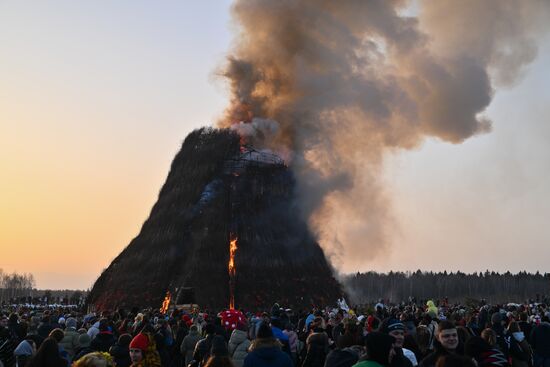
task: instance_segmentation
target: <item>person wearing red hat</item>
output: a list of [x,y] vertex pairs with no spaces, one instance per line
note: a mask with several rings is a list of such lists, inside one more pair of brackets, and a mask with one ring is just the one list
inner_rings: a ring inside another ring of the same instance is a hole
[[129,347],[129,351],[131,362],[132,362],[131,367],[161,367],[161,362],[160,357],[156,349],[156,345],[152,336],[146,333],[140,333],[134,337],[130,343]]

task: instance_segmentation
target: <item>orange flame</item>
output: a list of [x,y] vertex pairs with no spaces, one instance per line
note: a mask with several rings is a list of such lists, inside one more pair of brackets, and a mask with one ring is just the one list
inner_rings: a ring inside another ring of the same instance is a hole
[[235,305],[234,296],[234,277],[236,273],[236,269],[234,259],[237,248],[237,237],[231,236],[230,241],[229,252],[230,256],[228,265],[228,269],[230,280],[230,302],[229,308],[233,310]]
[[161,307],[160,310],[161,313],[164,314],[167,312],[170,304],[171,298],[171,294],[168,290],[164,299]]
[[237,238],[234,238],[230,240],[230,248],[229,246],[230,253],[230,257],[228,267],[229,273],[232,277],[233,276],[235,275],[236,271],[234,263],[234,259],[235,253],[238,247],[237,246]]

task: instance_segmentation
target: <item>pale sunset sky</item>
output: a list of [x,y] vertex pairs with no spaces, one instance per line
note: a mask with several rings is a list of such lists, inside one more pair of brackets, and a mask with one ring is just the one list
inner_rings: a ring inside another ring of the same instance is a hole
[[[157,197],[173,159],[186,135],[195,128],[213,124],[229,101],[225,83],[215,75],[229,49],[234,35],[228,0],[192,1],[11,1],[0,1],[0,267],[5,272],[28,272],[34,274],[38,288],[63,289],[87,289],[139,231]],[[430,138],[416,150],[398,152],[386,159],[383,181],[391,199],[395,226],[387,254],[370,260],[368,250],[342,262],[341,271],[440,270],[457,271],[550,271],[550,72],[550,36],[539,38],[537,56],[514,85],[497,89],[486,114],[493,122],[493,130],[455,145]]]

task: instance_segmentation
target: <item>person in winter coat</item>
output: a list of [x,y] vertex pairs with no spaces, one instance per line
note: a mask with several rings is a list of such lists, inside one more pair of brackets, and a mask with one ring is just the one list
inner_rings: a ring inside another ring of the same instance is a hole
[[109,354],[102,352],[94,352],[87,354],[72,365],[72,367],[120,367],[114,363],[112,358]]
[[438,332],[437,327],[438,326],[436,316],[434,316],[434,313],[432,309],[432,312],[424,314],[424,316],[421,322],[421,325],[424,325],[429,333],[429,337],[427,349],[431,352],[434,350],[434,343],[436,339],[436,336]]
[[243,367],[293,367],[292,361],[289,355],[281,350],[281,343],[274,337],[271,329],[267,324],[263,323],[259,328],[256,335],[257,337],[251,344],[248,355],[244,359]]
[[502,316],[500,312],[494,312],[491,317],[491,329],[495,332],[496,336],[496,340],[497,346],[504,355],[508,358],[509,354],[510,336],[504,326],[505,321]]
[[205,367],[235,367],[229,355],[228,349],[224,337],[219,335],[215,335],[212,341],[212,345],[211,349],[210,356],[205,365]]
[[185,362],[186,367],[193,359],[193,354],[197,343],[201,338],[196,325],[191,325],[188,335],[185,336],[180,346],[180,351],[184,358]]
[[76,349],[75,354],[73,358],[73,362],[78,360],[85,355],[94,351],[95,350],[90,347],[91,341],[91,340],[88,334],[84,333],[79,336],[79,340],[78,341],[79,347]]
[[283,332],[288,338],[289,346],[290,350],[290,354],[294,364],[296,364],[298,356],[298,335],[294,330],[293,325],[289,322],[286,326],[284,331]]
[[180,351],[183,340],[189,333],[189,329],[184,320],[179,320],[173,319],[175,320],[171,320],[173,328],[175,335],[174,345],[172,346],[171,351],[172,364],[177,367],[184,366],[185,358]]
[[496,348],[493,348],[484,338],[477,336],[472,336],[466,343],[464,349],[466,356],[474,359],[479,367],[508,367],[509,365],[507,360],[503,353]]
[[111,347],[117,342],[114,336],[109,327],[109,323],[107,319],[101,319],[98,327],[99,331],[92,339],[91,343],[91,347],[96,351],[104,352],[108,352]]
[[19,323],[19,317],[17,313],[12,313],[9,317],[7,326],[10,332],[11,338],[14,345],[18,345],[24,338],[26,334],[26,323]]
[[428,313],[432,319],[436,319],[438,316],[438,308],[437,308],[432,300],[428,300],[426,304],[426,313]]
[[14,351],[16,346],[14,344],[11,337],[10,332],[8,328],[0,325],[0,362],[2,362],[5,367],[11,367],[15,366],[15,362]]
[[244,360],[248,354],[248,349],[251,344],[250,340],[247,338],[247,334],[248,326],[244,323],[238,323],[236,329],[232,333],[229,340],[228,346],[228,350],[229,354],[232,359],[233,363],[236,367],[242,367]]
[[405,325],[400,321],[394,318],[390,318],[383,321],[381,327],[381,332],[382,332],[391,336],[395,338],[395,355],[390,366],[395,367],[412,367],[418,365],[416,358],[413,353],[409,350],[403,348],[403,345],[405,337]]
[[476,363],[471,359],[460,355],[454,354],[449,354],[440,357],[437,361],[435,367],[477,367]]
[[90,321],[91,325],[88,330],[87,333],[90,337],[91,340],[93,340],[98,333],[99,335],[100,329],[99,331],[100,321],[94,318],[93,317]]
[[53,324],[51,324],[49,315],[45,315],[38,326],[37,330],[37,334],[43,338],[43,339],[47,338],[49,334],[54,328]]
[[284,333],[282,329],[285,325],[281,323],[283,322],[281,318],[277,317],[272,317],[271,320],[271,327],[274,337],[280,341],[282,345],[282,350],[290,355],[291,354],[289,340],[288,336]]
[[69,317],[66,321],[66,327],[64,331],[64,337],[59,344],[60,344],[67,353],[70,359],[72,360],[75,354],[75,353],[79,346],[78,341],[80,334],[76,331],[77,321],[75,318]]
[[197,342],[193,355],[193,361],[195,361],[199,364],[197,365],[203,367],[210,355],[212,343],[213,338],[215,334],[215,329],[214,325],[210,324],[206,324],[203,329],[206,336],[202,339]]
[[354,367],[376,367],[389,366],[395,353],[394,350],[394,338],[386,334],[378,332],[372,332],[367,335],[366,339],[367,355],[366,359],[363,360],[354,365]]
[[160,357],[156,349],[154,338],[151,334],[147,333],[140,333],[132,339],[129,345],[129,352],[130,358],[132,362],[131,367],[161,367],[161,362]]
[[527,341],[525,336],[518,323],[514,321],[511,321],[508,327],[508,332],[510,335],[510,355],[512,363],[512,367],[527,367],[531,364],[532,358],[532,351],[530,346]]
[[547,321],[543,321],[532,329],[530,337],[530,343],[533,349],[534,359],[534,367],[550,367],[550,323]]
[[174,343],[174,336],[170,325],[167,321],[163,319],[159,319],[156,328],[156,333],[163,337],[163,344],[167,349],[171,348]]
[[19,367],[24,367],[29,359],[35,354],[37,349],[34,341],[29,339],[25,339],[17,346],[14,353],[16,360],[16,365]]
[[109,353],[113,358],[115,362],[117,367],[128,367],[132,364],[129,354],[129,345],[132,339],[131,334],[123,334],[119,336],[119,337],[117,342],[109,349]]
[[49,337],[54,339],[57,343],[58,347],[59,355],[66,360],[69,365],[71,361],[69,356],[67,352],[64,350],[63,346],[59,344],[63,339],[64,338],[64,334],[63,330],[59,328],[55,328],[50,332]]
[[49,337],[44,340],[37,352],[27,363],[26,367],[67,367],[69,362],[60,356],[59,352],[58,343],[54,338]]
[[434,343],[435,351],[430,354],[420,362],[420,367],[433,367],[441,356],[456,352],[459,343],[458,334],[456,327],[452,322],[445,320],[439,323],[438,325],[436,337],[436,342]]
[[321,327],[321,323],[316,325],[314,320],[313,325],[312,333],[307,337],[306,342],[306,346],[307,350],[306,355],[303,362],[302,367],[323,367],[325,362],[326,356],[329,350],[328,336],[325,332]]
[[350,322],[345,325],[344,333],[338,339],[336,345],[336,349],[332,350],[327,356],[324,367],[350,367],[356,364],[361,356],[364,354],[364,349],[361,344],[362,340],[362,336],[360,334],[361,329],[357,324]]

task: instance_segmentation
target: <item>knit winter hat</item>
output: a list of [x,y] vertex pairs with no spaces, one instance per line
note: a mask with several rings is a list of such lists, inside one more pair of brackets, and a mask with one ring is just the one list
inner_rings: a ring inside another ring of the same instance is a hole
[[390,350],[392,347],[395,340],[392,336],[383,333],[377,332],[374,332],[367,334],[366,343],[368,359],[379,363],[384,366],[388,366],[388,358]]
[[66,321],[66,326],[67,328],[71,327],[76,328],[77,324],[77,320],[75,318],[71,317],[69,317]]
[[82,347],[89,347],[91,342],[91,339],[89,335],[85,333],[83,334],[81,334],[78,339],[79,341],[79,345]]
[[388,320],[385,329],[384,327],[384,332],[388,333],[395,330],[405,330],[405,327],[403,323],[396,319],[393,318]]
[[264,323],[262,323],[259,328],[257,334],[257,338],[261,339],[262,338],[273,338],[273,334],[272,330],[270,326]]
[[146,351],[149,343],[149,339],[148,338],[145,334],[141,333],[137,334],[132,340],[129,345],[129,349],[139,349],[143,351]]

